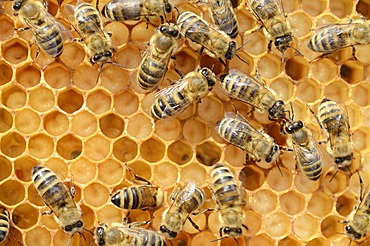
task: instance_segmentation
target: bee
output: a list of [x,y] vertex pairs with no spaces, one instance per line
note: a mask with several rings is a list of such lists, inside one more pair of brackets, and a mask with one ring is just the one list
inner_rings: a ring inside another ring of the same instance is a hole
[[236,180],[229,168],[223,165],[218,163],[213,168],[210,173],[211,187],[213,197],[217,205],[220,212],[219,215],[219,219],[222,225],[219,231],[220,237],[223,238],[222,236],[235,238],[236,237],[242,236],[242,226],[247,229],[247,227],[242,223],[245,219],[244,208],[246,204],[244,197],[244,190],[238,185]]
[[73,194],[71,192],[58,178],[55,173],[48,168],[43,166],[36,165],[32,169],[32,177],[33,183],[39,195],[47,206],[51,209],[50,215],[52,212],[57,222],[66,233],[73,234],[77,232],[79,233],[83,228],[83,223],[81,219],[82,215],[82,211],[78,204],[76,204],[73,198]]
[[16,11],[14,15],[18,16],[21,22],[26,24],[27,27],[18,29],[20,31],[22,31],[30,29],[36,42],[38,48],[36,53],[35,60],[38,57],[40,48],[49,56],[54,58],[60,56],[63,50],[63,45],[64,41],[72,39],[72,35],[57,19],[47,12],[46,8],[46,1],[44,4],[37,0],[16,0],[13,5],[13,9]]
[[308,48],[313,51],[327,53],[333,52],[339,49],[351,46],[357,45],[370,44],[370,21],[366,21],[364,22],[358,22],[346,24],[335,24],[327,25],[319,29],[315,35],[311,38],[308,44]]
[[9,232],[10,224],[10,216],[8,211],[4,208],[0,208],[0,243],[4,242]]
[[167,70],[168,64],[170,60],[172,54],[177,48],[177,43],[176,39],[180,38],[179,32],[176,26],[172,24],[163,24],[158,28],[157,28],[156,32],[151,38],[149,43],[149,47],[146,52],[143,58],[139,67],[138,74],[138,82],[140,87],[145,90],[152,90],[158,87],[160,82],[164,76]]
[[202,46],[202,50],[204,48],[209,51],[211,56],[220,59],[225,58],[226,60],[230,60],[236,55],[237,49],[237,45],[235,41],[231,40],[231,37],[226,34],[226,33],[211,26],[212,25],[197,15],[191,12],[184,12],[179,15],[177,20],[177,24],[182,35],[194,42]]
[[221,75],[220,78],[221,83],[221,87],[226,94],[230,97],[240,100],[252,106],[262,113],[268,113],[269,119],[272,120],[279,121],[285,117],[285,105],[283,101],[277,99],[275,92],[267,88],[262,81],[253,78],[236,69],[231,69],[228,74]]
[[353,144],[351,140],[349,121],[347,115],[344,110],[341,109],[338,104],[326,98],[322,100],[319,106],[319,122],[321,126],[325,129],[329,137],[330,147],[329,152],[333,157],[335,162],[338,166],[340,168],[348,167],[352,162],[353,156]]
[[239,25],[238,24],[237,18],[234,12],[233,7],[230,0],[208,0],[208,1],[210,8],[211,13],[211,17],[214,23],[223,31],[232,38],[235,38],[238,34]]
[[208,68],[204,67],[205,68],[200,68],[185,75],[184,77],[174,84],[158,92],[156,96],[155,100],[151,108],[151,114],[154,119],[163,119],[176,116],[188,107],[192,103],[197,100],[199,100],[208,94],[212,89],[215,84],[217,79],[214,73]]
[[94,235],[95,243],[99,246],[140,246],[144,245],[159,246],[166,246],[165,241],[160,234],[154,231],[142,228],[137,228],[148,223],[149,222],[134,222],[127,225],[127,221],[124,221],[124,224],[117,223],[115,222],[110,224],[109,226],[103,223],[98,226],[95,231]]
[[[102,10],[103,16],[111,21],[139,20],[144,15],[147,19],[149,15],[150,16],[157,16],[161,13],[165,14],[171,12],[173,8],[171,4],[166,0],[112,0],[105,5]],[[162,22],[164,18],[161,16]]]
[[171,194],[170,198],[172,202],[171,206],[164,211],[161,222],[160,231],[162,233],[168,238],[175,238],[179,232],[181,232],[187,219],[191,222],[194,227],[199,230],[199,227],[193,222],[189,216],[191,213],[198,214],[193,212],[198,209],[204,203],[205,199],[205,195],[204,190],[200,188],[195,186],[195,182],[193,180],[189,180],[181,189],[177,189]]
[[226,112],[224,116],[216,125],[216,130],[220,137],[226,141],[236,146],[250,154],[255,161],[260,162],[262,159],[268,163],[276,161],[276,160],[279,155],[280,151],[279,147],[269,135],[262,131],[257,130],[242,117],[234,113],[230,112]]

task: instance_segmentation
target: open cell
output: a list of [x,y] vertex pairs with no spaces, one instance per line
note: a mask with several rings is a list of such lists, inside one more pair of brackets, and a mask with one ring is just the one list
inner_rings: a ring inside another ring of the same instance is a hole
[[306,241],[310,240],[315,237],[319,231],[319,224],[317,220],[310,215],[307,214],[297,218],[296,219],[293,223],[293,230],[295,235],[300,239],[304,241]]
[[0,156],[0,170],[3,170],[0,173],[0,181],[2,181],[8,178],[12,172],[12,163],[4,156]]
[[161,121],[156,121],[155,124],[155,134],[157,135],[164,140],[168,141],[175,140],[177,139],[181,132],[181,127],[180,122],[176,119],[171,119],[173,120]]
[[89,139],[85,142],[84,151],[85,155],[89,158],[94,161],[100,161],[106,158],[108,155],[110,151],[110,144],[108,140],[104,137],[99,135],[95,135]]
[[136,112],[137,112],[139,105],[139,100],[138,96],[134,93],[128,90],[127,90],[115,95],[114,100],[113,106],[115,111],[119,114],[123,116],[127,116],[131,115]]
[[0,185],[0,201],[5,204],[9,206],[15,205],[19,203],[24,200],[25,196],[25,189],[24,185],[20,182],[16,180],[8,180],[6,181]]
[[278,242],[278,246],[297,246],[301,245],[300,242],[297,238],[291,236],[287,236],[289,237],[286,237]]
[[[301,193],[308,194],[312,193],[320,188],[320,182],[316,181],[309,180],[307,177],[305,177],[303,173],[298,173],[298,175],[296,175],[294,180],[294,184],[297,190]],[[299,175],[303,175],[303,177],[301,176]]]
[[326,7],[326,0],[302,0],[302,8],[305,12],[311,16],[317,16],[324,12]]
[[4,41],[10,38],[14,35],[14,23],[12,19],[8,16],[3,14],[0,17],[0,27],[2,31],[0,35],[0,40],[3,41]]
[[[129,166],[134,172],[137,175],[144,178],[144,179],[149,180],[152,178],[152,172],[151,167],[148,163],[141,161],[136,161],[130,164],[129,165]],[[129,177],[131,178],[131,174],[128,172],[126,172],[126,178]]]
[[243,187],[248,190],[253,191],[261,187],[263,184],[265,180],[265,175],[263,171],[259,168],[255,166],[249,165],[243,168],[239,174],[239,179],[241,182]]
[[180,52],[176,54],[176,60],[173,62],[175,66],[181,73],[186,74],[196,69],[198,63],[198,54],[194,51],[189,48],[185,48],[180,51]]
[[331,237],[339,233],[343,233],[344,229],[344,225],[340,222],[343,220],[339,217],[335,216],[332,215],[325,218],[321,223],[321,231],[323,235],[324,236],[329,239]]
[[40,246],[47,246],[52,245],[51,242],[51,238],[50,231],[43,227],[38,226],[40,227],[36,227],[27,232],[25,242],[26,240],[27,245],[31,245],[36,242]]
[[167,151],[168,158],[172,161],[180,165],[182,165],[190,161],[193,157],[193,150],[190,144],[186,142],[179,140],[178,140],[169,145]]
[[348,100],[349,90],[348,86],[343,80],[339,80],[333,82],[327,86],[325,88],[324,93],[324,97],[329,99],[333,101],[340,102],[345,102]]
[[351,128],[351,132],[360,127],[363,123],[363,117],[362,109],[354,104],[350,104],[345,106],[348,114],[349,122]]
[[252,55],[256,56],[260,55],[266,51],[267,50],[268,42],[268,41],[265,36],[262,32],[249,32],[247,33],[246,33],[243,39],[243,41],[245,44],[243,47],[244,51],[245,50]]
[[60,59],[67,67],[71,68],[75,68],[80,64],[82,63],[85,58],[85,52],[83,46],[75,42],[71,42],[73,43],[67,43],[63,45],[63,51],[60,57]]
[[103,117],[99,120],[99,125],[102,132],[106,137],[111,138],[116,138],[120,136],[123,132],[124,128],[124,123],[123,119],[114,114],[110,114]]
[[175,184],[177,180],[178,176],[178,171],[177,167],[173,163],[167,162],[162,162],[159,164],[154,166],[153,173],[153,179],[155,183],[162,187],[169,187]]
[[64,112],[69,113],[73,113],[77,111],[82,107],[83,103],[83,99],[82,95],[78,92],[74,90],[66,90],[68,91],[61,92],[58,96],[58,105]]
[[251,205],[252,209],[259,214],[267,214],[275,210],[277,206],[277,201],[278,203],[277,197],[272,191],[268,190],[259,190],[253,195]]
[[286,61],[285,67],[285,71],[290,78],[294,80],[300,80],[308,76],[308,63],[306,59],[300,56],[295,56]]
[[296,10],[300,7],[300,1],[298,0],[283,0],[281,1],[284,9],[284,11],[286,14],[291,13]]
[[147,45],[148,41],[148,37],[150,37],[155,33],[155,29],[152,25],[148,25],[144,22],[141,22],[133,27],[131,31],[131,42],[132,42],[138,47],[141,49],[145,49]]
[[220,160],[221,156],[221,148],[215,144],[211,142],[205,142],[197,146],[196,147],[196,157],[199,162],[207,166],[211,166],[215,164]]
[[330,213],[332,210],[333,206],[333,202],[334,202],[331,196],[323,192],[314,192],[308,204],[307,210],[314,215],[319,217],[323,217]]
[[198,104],[198,113],[200,117],[204,120],[208,122],[214,122],[220,120],[222,116],[223,108],[222,102],[216,98],[211,96],[207,96],[200,101],[202,102]]
[[138,152],[138,147],[136,142],[130,138],[126,137],[122,137],[124,138],[121,138],[116,141],[115,142],[113,146],[113,153],[115,157],[116,158],[120,161],[125,162],[127,162],[135,158]]
[[343,18],[348,16],[351,14],[353,6],[353,1],[351,0],[330,0],[329,6],[331,13],[340,18]]
[[249,240],[249,244],[252,245],[261,245],[270,246],[274,245],[274,242],[272,238],[268,235],[264,233],[258,235],[254,237],[253,237]]
[[240,167],[246,163],[248,158],[246,152],[235,146],[231,144],[230,144],[226,147],[225,152],[225,159],[230,165],[234,166],[238,166]]
[[34,205],[39,206],[44,206],[44,202],[43,202],[41,197],[39,196],[37,191],[34,185],[30,185],[28,188],[27,195],[28,200]]
[[43,159],[47,158],[48,157],[53,153],[54,147],[54,142],[52,138],[44,134],[33,135],[29,140],[29,143],[28,148],[30,155],[36,158]]
[[198,164],[200,163],[194,162],[196,163],[192,163],[181,168],[181,175],[180,175],[182,182],[185,182],[189,180],[194,180],[197,186],[200,186],[206,183],[207,179],[207,173],[203,165]]
[[83,64],[79,66],[78,66],[74,72],[73,75],[73,82],[76,87],[83,90],[92,90],[97,84],[98,75],[98,71],[93,67],[89,65]]
[[1,137],[1,140],[0,145],[2,153],[8,157],[16,157],[20,155],[24,152],[26,147],[26,143],[24,137],[19,134],[15,132],[11,132]]
[[38,112],[44,112],[49,110],[54,107],[55,103],[55,98],[53,92],[49,89],[45,87],[38,87],[31,91],[30,90],[29,99],[29,104],[32,108]]
[[154,138],[149,138],[149,139],[143,142],[140,147],[140,154],[142,158],[151,163],[160,161],[164,156],[166,149],[166,147],[164,143]]
[[340,69],[340,74],[342,79],[351,84],[353,84],[361,81],[362,80],[363,80],[365,73],[365,69],[363,65],[358,61],[354,60],[350,60],[348,61],[347,61],[343,64],[342,65]]
[[256,26],[256,21],[251,12],[250,12],[245,8],[241,8],[235,11],[235,12],[239,25],[239,33],[243,33],[251,29]]
[[107,65],[102,68],[102,71],[100,77],[102,86],[112,93],[118,93],[124,90],[125,89],[127,89],[128,85],[129,73],[121,68],[117,66],[111,65]]
[[17,67],[16,75],[16,79],[18,83],[26,88],[30,88],[35,86],[40,83],[41,76],[41,72],[39,68],[35,66],[32,66],[28,64],[22,67],[18,68]]
[[331,60],[327,58],[322,58],[324,59],[320,59],[317,61],[313,62],[311,66],[312,72],[312,76],[316,79],[321,83],[327,83],[331,81],[338,73],[338,66]]
[[99,114],[102,114],[108,111],[111,107],[112,100],[109,94],[102,90],[97,90],[92,92],[87,96],[87,100],[86,105],[93,113]]
[[22,133],[26,134],[30,134],[35,132],[39,129],[41,121],[40,116],[35,112],[31,109],[24,109],[16,112],[15,117],[15,125],[16,129]]
[[370,132],[368,128],[366,127],[360,127],[360,128],[353,132],[352,138],[355,150],[362,151],[366,151],[369,149],[370,143]]
[[309,33],[311,31],[312,23],[310,16],[303,12],[296,12],[288,17],[288,21],[290,24],[293,36],[295,37],[299,37],[299,38],[303,37]]
[[[107,203],[109,199],[109,190],[101,184],[97,183],[93,183],[89,185],[84,189],[84,200],[87,204],[92,206],[95,207],[99,207]],[[95,194],[99,194],[98,196]]]
[[73,116],[71,123],[72,123],[72,131],[77,135],[83,137],[87,137],[91,136],[96,132],[98,123],[96,117],[92,114],[91,113],[86,111],[83,111]]
[[97,213],[97,221],[104,221],[104,223],[109,224],[115,222],[122,221],[123,213],[122,215],[122,210],[114,205],[107,204],[97,210],[96,215]]
[[68,85],[71,79],[70,73],[68,69],[62,65],[58,63],[54,63],[54,64],[47,66],[47,67],[44,72],[44,76],[46,83],[50,85],[51,87],[56,89],[60,89]]
[[120,162],[117,161],[113,159],[107,159],[107,160],[103,162],[98,165],[98,178],[103,182],[108,185],[112,185],[116,184],[120,182],[122,178],[124,173],[124,169]]
[[11,81],[13,75],[13,71],[11,67],[8,64],[4,62],[0,62],[0,85],[3,85]]
[[[370,44],[366,44],[368,45],[360,45],[356,46],[355,55],[355,56],[359,62],[360,62],[364,65],[369,65],[370,63],[370,56],[368,56],[367,52],[370,48]],[[370,7],[369,10],[370,12]]]
[[27,98],[26,92],[21,88],[17,86],[13,85],[10,86],[2,89],[1,95],[2,103],[5,106],[11,109],[17,109],[21,108],[25,105]]
[[[140,51],[136,46],[132,45],[127,45],[118,50],[115,55],[117,63],[128,69],[133,69],[138,67],[142,59],[142,56]],[[127,57],[130,57],[130,59],[127,59]]]
[[129,119],[127,130],[128,134],[129,134],[136,139],[144,139],[148,137],[152,134],[153,128],[153,124],[152,120],[145,115],[140,113],[139,113]]
[[370,18],[370,2],[367,0],[359,0],[356,6],[356,11],[361,14],[368,19]]
[[298,193],[294,191],[290,191],[286,193],[281,195],[280,198],[280,205],[282,210],[286,213],[290,215],[294,215],[299,213],[304,210],[305,206],[305,197]]
[[[272,169],[271,169],[268,174],[266,180],[267,178],[267,183],[273,190],[278,191],[282,191],[287,189],[291,186],[292,182],[292,177],[291,172],[284,168],[281,168],[280,166],[280,170],[276,167]],[[281,173],[280,171],[281,169]]]
[[191,118],[184,123],[183,128],[183,135],[185,139],[192,143],[199,143],[203,141],[208,135],[208,129],[206,123],[201,120],[202,119],[196,118]]
[[0,133],[3,133],[7,131],[12,127],[13,123],[13,117],[11,113],[6,109],[4,108],[0,108]]
[[26,182],[32,181],[31,176],[33,166],[37,165],[38,164],[36,160],[30,157],[26,156],[25,156],[15,160],[14,165],[14,170],[15,174],[19,180]]
[[339,196],[336,202],[336,211],[341,215],[345,217],[346,217],[352,212],[355,205],[358,204],[358,200],[356,198],[353,194],[349,192],[345,192],[343,195]]
[[71,160],[76,158],[81,154],[82,150],[82,144],[81,140],[70,134],[68,135],[61,137],[63,138],[58,139],[56,149],[59,155],[65,159],[67,160]]
[[281,100],[286,101],[290,100],[292,97],[294,92],[294,88],[293,81],[287,78],[282,77],[276,79],[271,82],[269,88],[273,90],[277,95],[277,98]]
[[266,54],[260,58],[257,65],[258,69],[258,71],[262,77],[269,79],[272,79],[279,75],[281,72],[281,59],[278,57],[274,55],[270,54]]
[[28,51],[27,44],[17,39],[13,39],[3,44],[2,49],[2,53],[5,60],[12,64],[18,64],[26,60],[28,56]]
[[39,210],[29,204],[21,204],[16,207],[13,211],[12,216],[12,220],[17,227],[23,229],[27,229],[33,227],[37,223],[39,216]]
[[286,215],[282,213],[278,212],[270,215],[266,218],[265,223],[265,229],[268,234],[273,237],[280,237],[288,235],[289,232],[291,228],[291,225],[290,218]]
[[301,99],[304,102],[310,103],[319,100],[321,97],[321,86],[316,80],[310,79],[304,79],[298,84],[296,93],[297,97]]
[[[234,58],[230,60],[229,67],[231,69],[237,69],[245,73],[249,74],[254,71],[255,65],[254,60],[252,56],[245,50],[240,50],[237,54],[239,57]],[[224,70],[220,71],[222,72],[226,71]]]
[[54,136],[59,136],[66,132],[69,128],[69,121],[66,115],[58,111],[54,111],[49,113],[45,115],[43,121],[44,129],[50,134]]
[[107,32],[113,33],[112,34],[111,39],[113,48],[114,47],[117,47],[126,43],[128,43],[127,42],[129,38],[129,31],[128,27],[124,24],[120,22],[110,22],[104,26],[104,30]]

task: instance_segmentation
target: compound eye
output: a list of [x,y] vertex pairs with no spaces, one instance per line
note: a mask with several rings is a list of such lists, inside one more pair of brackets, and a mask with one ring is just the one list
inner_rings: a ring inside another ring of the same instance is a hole
[[302,121],[298,121],[297,124],[298,127],[301,128],[303,127],[303,125]]
[[206,77],[208,77],[209,73],[208,74],[208,69],[202,69],[201,73]]
[[18,11],[21,7],[22,4],[18,2],[16,3],[14,3],[13,8],[15,11]]
[[166,33],[167,31],[167,26],[163,25],[161,26],[160,27],[160,32],[162,33]]
[[164,233],[165,231],[166,233],[167,229],[163,224],[161,227],[160,225],[160,231]]
[[171,32],[171,35],[174,37],[178,36],[178,32],[179,34],[178,30],[175,30]]
[[63,229],[67,232],[73,231],[72,230],[72,226],[70,225],[67,226]]
[[108,51],[106,51],[103,55],[103,56],[108,57],[112,57],[112,52]]
[[241,234],[242,233],[242,229],[241,228],[237,228],[236,231],[237,234]]
[[83,227],[83,222],[82,221],[78,221],[76,224],[76,227],[80,228]]
[[228,234],[232,231],[231,230],[229,227],[225,227],[224,229],[224,233],[227,234]]
[[166,12],[169,13],[172,11],[172,7],[170,3],[169,5],[168,2],[165,7]]
[[101,227],[98,227],[96,230],[98,235],[103,235],[104,231],[105,230]]
[[94,54],[93,61],[95,62],[100,60],[101,56],[97,54],[95,56]]
[[171,232],[169,233],[170,237],[174,238],[177,237],[177,233],[175,232]]

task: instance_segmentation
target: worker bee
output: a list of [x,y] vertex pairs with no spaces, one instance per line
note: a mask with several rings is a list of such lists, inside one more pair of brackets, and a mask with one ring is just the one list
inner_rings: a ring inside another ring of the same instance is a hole
[[184,12],[179,15],[177,20],[177,24],[182,35],[194,42],[197,43],[210,52],[210,56],[220,59],[224,58],[227,60],[231,60],[236,54],[237,50],[237,46],[236,42],[231,40],[231,39],[226,33],[211,26],[212,25],[197,15],[191,12]]
[[177,43],[176,39],[180,38],[179,32],[176,26],[172,24],[162,24],[158,29],[157,27],[156,33],[151,37],[148,48],[143,58],[139,67],[138,74],[138,82],[140,87],[145,90],[152,90],[158,87],[160,82],[165,74],[172,54],[177,48]]
[[228,74],[221,75],[220,79],[221,83],[221,87],[226,94],[230,97],[240,100],[252,106],[262,113],[268,113],[269,119],[272,120],[279,121],[285,117],[285,103],[281,100],[277,100],[276,93],[266,87],[263,82],[253,78],[245,74],[240,71],[235,69],[231,69]]
[[347,115],[344,110],[342,110],[338,104],[326,98],[322,100],[319,106],[319,122],[321,126],[325,129],[329,137],[329,141],[330,145],[329,152],[333,157],[335,162],[338,166],[340,168],[348,167],[352,163],[353,155],[353,144],[351,140],[349,121]]
[[242,226],[247,229],[247,227],[242,223],[245,219],[244,208],[246,204],[244,197],[244,190],[238,185],[234,176],[228,167],[218,163],[213,168],[210,173],[211,187],[214,199],[217,205],[220,212],[219,217],[222,226],[219,231],[221,238],[226,237],[230,237],[234,238],[242,235]]
[[211,13],[211,17],[214,23],[223,31],[232,38],[235,38],[238,34],[238,23],[237,18],[234,12],[233,7],[230,0],[208,0],[209,5]]
[[370,44],[370,21],[366,21],[364,22],[357,22],[346,24],[335,24],[327,25],[323,27],[318,29],[316,33],[310,40],[308,44],[308,48],[314,51],[328,53],[336,51],[336,50],[351,46],[365,44]]
[[150,222],[134,222],[127,225],[127,220],[124,224],[116,223],[111,223],[109,226],[103,223],[99,224],[95,231],[94,235],[95,243],[99,246],[124,246],[140,246],[144,245],[159,246],[166,246],[165,241],[160,234],[154,231],[138,227],[146,224]]
[[163,119],[176,116],[188,107],[192,103],[197,100],[199,100],[208,94],[212,89],[215,84],[217,79],[214,73],[208,68],[204,67],[205,68],[200,68],[187,74],[181,79],[174,84],[170,86],[163,89],[156,94],[155,100],[151,108],[151,114],[153,118],[158,119]]
[[83,228],[83,222],[81,221],[82,213],[81,209],[78,204],[77,205],[73,199],[73,195],[66,186],[59,180],[55,173],[48,168],[43,166],[35,165],[32,170],[32,179],[39,196],[41,197],[44,202],[51,210],[50,214],[53,213],[55,218],[57,222],[66,233],[73,234],[77,232],[79,233]]
[[17,29],[20,31],[22,31],[30,29],[36,42],[38,48],[36,53],[35,60],[38,57],[40,48],[48,55],[51,57],[56,57],[60,56],[63,50],[63,43],[68,40],[72,40],[72,35],[57,19],[47,12],[46,8],[46,1],[44,4],[37,0],[16,0],[13,5],[13,9],[17,12],[14,14],[19,16],[20,21],[28,27]]
[[204,203],[205,199],[205,194],[202,188],[196,187],[194,180],[189,180],[182,188],[178,188],[171,194],[170,198],[172,202],[171,206],[164,211],[162,218],[161,225],[159,229],[167,238],[175,238],[178,233],[182,231],[186,220],[190,219],[189,220],[195,228],[199,230],[199,227],[193,222],[189,216],[192,213],[197,214],[193,212],[198,209]]
[[115,21],[138,20],[144,16],[147,18],[150,16],[158,16],[162,13],[164,14],[172,12],[172,5],[166,0],[112,0],[105,5],[102,10],[102,15],[111,21]]
[[10,219],[9,212],[4,208],[0,208],[0,243],[4,242],[9,232],[10,224]]
[[217,133],[226,141],[236,146],[250,154],[255,161],[260,162],[262,159],[268,163],[274,162],[278,157],[280,152],[279,147],[269,135],[262,131],[258,131],[241,116],[231,112],[226,112],[223,118],[217,123],[216,128]]

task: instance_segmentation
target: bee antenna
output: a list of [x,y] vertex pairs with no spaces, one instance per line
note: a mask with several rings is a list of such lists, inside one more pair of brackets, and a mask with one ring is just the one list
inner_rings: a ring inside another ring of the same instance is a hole
[[220,237],[222,238],[218,238],[211,241],[212,242],[216,242],[227,238],[225,237]]
[[282,178],[283,176],[283,174],[281,170],[280,166],[276,160],[276,165],[281,175]]
[[96,85],[98,83],[99,79],[102,69],[102,68],[104,64],[105,63],[102,63],[99,69],[97,78],[96,81]]
[[109,62],[104,62],[106,63],[117,66],[124,69],[129,69],[129,68],[117,63],[108,61]]
[[[14,233],[12,233],[13,236],[20,246],[24,245],[22,244]],[[9,241],[6,245],[10,242],[10,238]]]
[[243,59],[237,54],[236,53],[236,57],[240,60],[249,65],[249,63]]
[[173,244],[171,240],[167,240],[170,242],[171,246],[173,246]]
[[244,46],[250,42],[252,41],[250,40],[247,41],[240,46],[237,50],[238,51],[244,47]]
[[234,238],[235,242],[236,240],[237,246],[239,246],[239,243],[236,238]]
[[329,181],[330,183],[332,181],[337,174],[339,170],[340,169],[337,169],[333,176]]
[[286,46],[293,49],[294,50],[296,50],[294,51],[300,55],[300,56],[304,57],[304,55],[296,48],[292,46]]
[[351,177],[352,175],[352,173],[349,167],[350,166],[346,166],[347,169],[350,174]]

